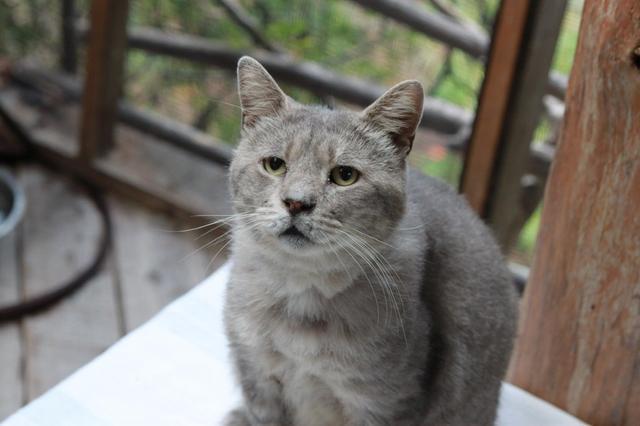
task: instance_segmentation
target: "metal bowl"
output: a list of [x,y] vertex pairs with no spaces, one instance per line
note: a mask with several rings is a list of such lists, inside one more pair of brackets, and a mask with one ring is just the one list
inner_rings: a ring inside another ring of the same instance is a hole
[[12,232],[21,219],[24,212],[26,200],[23,190],[17,184],[15,180],[7,171],[0,169],[0,239]]

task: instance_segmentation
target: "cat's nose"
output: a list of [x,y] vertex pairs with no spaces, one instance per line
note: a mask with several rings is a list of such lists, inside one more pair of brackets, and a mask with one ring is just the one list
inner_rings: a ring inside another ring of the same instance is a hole
[[283,202],[285,206],[289,212],[292,216],[296,215],[300,213],[307,213],[312,211],[315,206],[315,203],[289,199],[284,199]]

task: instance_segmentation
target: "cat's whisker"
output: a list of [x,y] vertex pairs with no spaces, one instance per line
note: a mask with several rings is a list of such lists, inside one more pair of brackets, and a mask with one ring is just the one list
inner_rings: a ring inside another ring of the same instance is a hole
[[370,234],[364,232],[355,227],[351,227],[345,226],[345,230],[353,231],[364,237],[386,246],[390,248],[396,249],[397,248],[388,243],[370,235]]
[[218,226],[205,232],[197,237],[196,240],[203,238],[203,237],[212,233],[237,219],[244,219],[256,217],[263,215],[260,213],[248,213],[241,216],[236,215],[236,216],[226,219],[227,220],[218,221]]
[[[227,230],[227,231],[213,239],[213,240],[206,243],[183,258],[181,261],[185,261],[197,253],[198,253],[207,248],[210,247],[226,237],[232,233],[234,231],[231,229]],[[252,221],[256,222],[260,219],[255,218],[254,217],[250,223],[254,223]]]
[[210,101],[212,102],[221,104],[226,106],[230,106],[235,108],[239,110],[243,110],[241,106],[230,102],[212,99]]
[[222,219],[218,220],[205,224],[193,228],[178,230],[162,230],[165,232],[180,233],[191,232],[206,228],[220,223],[229,221],[237,217],[243,216],[243,214],[235,214],[231,215],[210,215],[212,216],[206,215],[195,215],[191,217],[225,217]]
[[[392,288],[396,290],[397,295],[400,302],[400,308],[404,313],[404,302],[400,288],[399,283],[400,285],[402,281],[393,267],[381,253],[374,247],[370,244],[363,240],[359,241],[367,248],[371,255],[377,259],[382,269],[389,279],[389,282],[393,284]],[[395,280],[390,276],[392,273],[395,277]]]
[[398,231],[408,231],[412,230],[421,229],[425,228],[426,225],[425,224],[421,224],[413,227],[401,228],[397,228]]
[[[368,275],[363,267],[357,259],[353,255],[349,249],[349,246],[344,246],[341,244],[339,239],[334,240],[338,246],[342,249],[352,258],[354,262],[359,268],[363,274],[368,284],[374,298],[376,304],[377,324],[381,323],[380,322],[380,315],[379,304],[375,289]],[[383,295],[385,298],[385,312],[388,312],[388,303],[383,288]]]
[[[231,237],[230,239],[223,244],[218,250],[207,265],[205,269],[205,271],[209,271],[209,270],[219,255],[232,241]],[[255,220],[254,222],[249,225],[246,229],[250,230],[255,228],[261,224],[261,220]]]
[[349,240],[344,239],[348,246],[357,249],[353,251],[366,263],[377,278],[382,289],[385,300],[385,327],[388,323],[388,311],[389,313],[388,302],[387,295],[392,303],[392,307],[394,307],[394,311],[397,311],[394,302],[393,294],[391,293],[385,278],[380,272],[374,263],[372,263],[371,256],[365,256],[366,253],[348,233],[338,230],[338,231],[347,236]]
[[[349,283],[353,283],[354,280],[349,270],[342,260],[342,259],[331,243],[331,238],[324,232],[320,230],[320,232],[324,237],[328,246],[335,255],[338,260],[346,272],[349,277]],[[370,290],[376,305],[376,323],[379,324],[380,322],[380,307],[378,302],[378,298],[371,282],[365,273]],[[362,267],[349,251],[346,247],[338,246],[343,250],[349,255],[362,271],[364,273]],[[339,243],[335,240],[336,244]]]
[[[394,282],[389,271],[391,267],[383,256],[380,255],[375,248],[362,239],[350,234],[345,231],[339,230],[347,236],[358,246],[362,252],[368,256],[372,264],[368,262],[374,271],[379,277],[383,286],[388,288],[394,310],[396,313],[398,321],[406,344],[407,342],[406,333],[405,333],[401,310],[404,311],[404,303],[399,289],[397,283]],[[396,293],[398,298],[396,300]]]

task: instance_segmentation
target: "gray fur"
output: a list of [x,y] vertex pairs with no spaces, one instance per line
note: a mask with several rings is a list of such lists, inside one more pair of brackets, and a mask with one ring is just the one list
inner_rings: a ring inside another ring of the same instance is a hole
[[[234,208],[238,214],[233,224],[232,272],[226,295],[225,324],[245,404],[228,415],[227,425],[489,425],[494,423],[500,383],[507,367],[516,327],[516,295],[498,248],[486,228],[458,194],[445,184],[407,169],[405,159],[420,117],[422,97],[416,97],[416,82],[400,83],[382,98],[362,114],[300,105],[286,96],[268,104],[252,97],[282,93],[260,65],[248,57],[239,61],[239,86],[246,122],[229,173]],[[337,165],[350,165],[362,173],[354,185],[341,187],[328,181],[329,171]],[[273,177],[263,169],[262,159],[274,155],[287,162],[286,175]],[[281,201],[289,198],[315,204],[312,212],[290,216]],[[309,240],[279,236],[294,224]]]

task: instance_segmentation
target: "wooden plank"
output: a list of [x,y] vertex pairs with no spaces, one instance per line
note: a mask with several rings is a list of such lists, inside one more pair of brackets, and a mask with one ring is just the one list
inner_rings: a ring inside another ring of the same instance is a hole
[[[568,0],[540,0],[532,3],[530,11],[530,23],[525,36],[526,42],[523,46],[515,81],[501,138],[499,152],[492,178],[492,190],[486,204],[486,218],[503,248],[508,249],[516,243],[520,230],[534,209],[527,209],[523,202],[522,180],[531,162],[530,147],[543,110],[543,98],[547,85],[547,78],[552,62],[566,6]],[[530,193],[536,192],[540,195],[544,192],[545,181],[539,181],[536,188],[530,188]]]
[[[18,409],[22,404],[23,391],[21,369],[22,343],[19,323],[0,323],[0,421]],[[20,297],[19,288],[18,237],[17,232],[15,231],[0,240],[0,304],[4,305],[17,302]]]
[[117,103],[121,90],[126,44],[126,26],[129,4],[128,0],[92,0],[91,5],[91,29],[89,33],[86,64],[86,75],[83,96],[82,120],[80,134],[81,147],[80,154],[82,158],[88,161],[99,155],[104,154],[113,144],[113,135],[116,118]]
[[482,58],[488,49],[489,41],[487,34],[475,27],[457,22],[444,15],[432,13],[421,5],[414,2],[410,2],[390,0],[351,0],[361,6],[379,13],[386,18],[390,18],[402,23],[419,32],[452,47],[459,49],[475,58]]
[[[386,88],[368,81],[337,73],[316,63],[308,61],[301,61],[290,55],[280,54],[263,51],[250,51],[235,49],[223,44],[202,37],[165,31],[146,27],[134,27],[128,31],[128,48],[139,49],[156,54],[165,55],[206,65],[212,65],[235,72],[238,60],[243,56],[249,54],[261,62],[265,67],[277,80],[304,88],[320,95],[332,96],[350,103],[365,106],[370,104],[385,92]],[[449,134],[455,133],[471,122],[472,116],[469,111],[440,99],[425,97],[423,108],[423,116],[420,126]]]
[[[515,43],[510,44],[511,59],[517,59],[509,79],[496,74],[497,83],[492,86],[489,79],[486,84],[493,90],[481,99],[484,104],[496,102],[492,95],[501,100],[499,106],[485,106],[485,115],[476,120],[478,131],[473,138],[472,145],[477,145],[468,153],[469,167],[464,170],[462,191],[468,194],[474,208],[488,221],[505,252],[515,243],[520,230],[519,226],[524,224],[522,197],[522,179],[532,161],[530,145],[542,111],[542,101],[547,85],[547,79],[566,6],[566,0],[541,0],[529,3],[526,12],[526,20],[518,23],[525,31],[514,52]],[[522,8],[523,1],[509,1],[504,3],[504,8]],[[501,37],[512,38],[513,33],[504,32]],[[492,108],[499,108],[495,117],[490,114]],[[540,181],[538,194],[542,193],[544,182]],[[502,51],[496,47],[496,55],[502,56]],[[506,89],[506,97],[497,91]],[[499,43],[501,38],[496,38],[495,42]]]
[[[90,200],[76,191],[63,179],[39,168],[29,167],[21,170],[20,180],[26,191],[29,203],[23,225],[23,282],[26,297],[46,290],[69,278],[81,267],[89,262],[96,249],[95,245],[100,229],[100,219]],[[105,350],[119,337],[117,309],[112,271],[108,268],[102,270],[74,295],[43,313],[24,320],[27,399],[35,398]]]
[[198,214],[226,214],[230,212],[230,204],[228,198],[225,169],[212,164],[208,161],[164,144],[154,137],[126,126],[118,126],[117,136],[120,148],[102,160],[90,165],[75,159],[75,146],[74,133],[69,131],[76,122],[75,108],[65,108],[65,114],[53,116],[47,111],[40,111],[24,103],[18,91],[5,90],[0,93],[0,106],[21,130],[33,139],[33,153],[42,161],[88,180],[100,187],[128,197],[144,204],[148,207],[189,218]]
[[[115,235],[115,252],[124,305],[125,330],[129,331],[149,319],[163,307],[190,289],[218,267],[226,257],[226,251],[221,251],[227,239],[199,251],[197,250],[219,235],[214,232],[196,241],[196,236],[205,233],[206,229],[196,232],[175,232],[191,228],[188,224],[157,213],[152,213],[136,205],[117,198],[112,198]],[[212,261],[219,251],[218,256]]]
[[75,25],[76,15],[75,0],[61,0],[61,28],[62,40],[60,44],[60,65],[61,69],[70,74],[75,74],[77,70],[77,41],[75,35]]
[[461,190],[474,210],[482,215],[490,189],[492,172],[496,159],[503,122],[509,101],[510,89],[513,83],[529,7],[529,0],[515,1],[504,0],[502,3],[497,17],[484,80],[480,96],[472,135],[465,156],[464,167],[461,178]]
[[[415,2],[387,0],[351,0],[366,8],[378,12],[385,18],[390,18],[412,29],[447,45],[458,49],[477,59],[483,60],[490,49],[489,37],[479,28],[462,22],[458,22],[446,14],[433,14],[425,7]],[[564,99],[567,83],[566,76],[553,71],[548,75],[547,93],[559,99]],[[510,6],[525,6],[529,1],[521,0],[504,0],[501,5],[506,6],[510,3],[515,3]],[[443,6],[432,2],[437,9]],[[517,38],[520,34],[516,31],[513,35]]]
[[561,139],[549,179],[535,260],[523,303],[524,313],[511,379],[516,384],[592,424],[637,425],[640,417],[640,222],[638,214],[640,208],[640,61],[635,65],[632,52],[638,47],[640,31],[640,9],[636,0],[586,0],[584,7],[581,29],[567,97],[567,109]]

